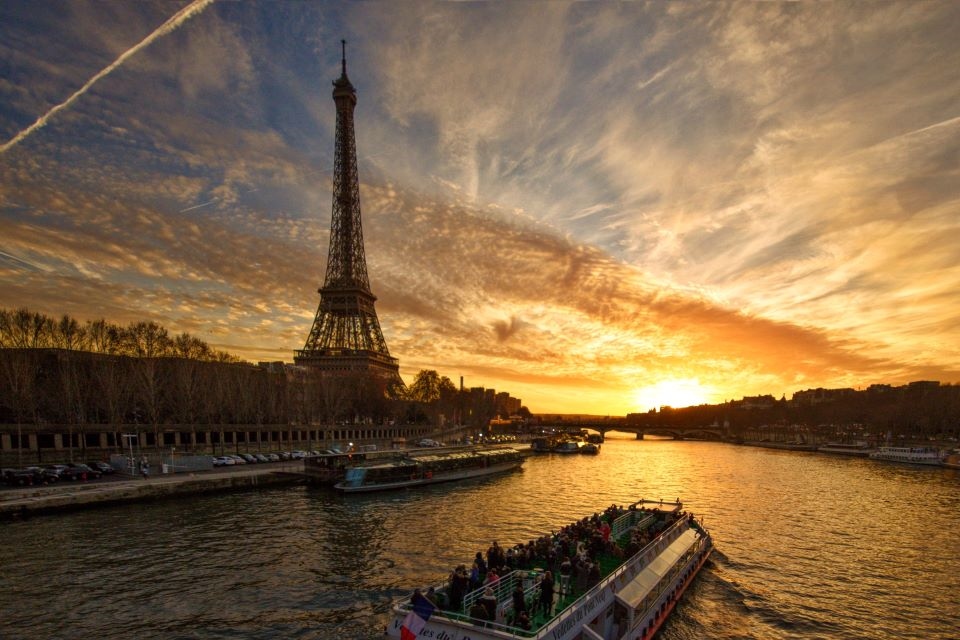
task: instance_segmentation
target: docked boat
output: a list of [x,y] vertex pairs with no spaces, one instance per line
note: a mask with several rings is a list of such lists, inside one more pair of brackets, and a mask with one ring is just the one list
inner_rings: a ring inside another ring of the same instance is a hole
[[882,446],[868,456],[872,459],[906,463],[914,464],[940,466],[942,457],[941,450],[931,447],[908,447]]
[[581,453],[582,448],[587,444],[581,440],[575,439],[567,439],[557,443],[557,444],[553,450],[555,453],[566,454],[572,454]]
[[530,443],[530,450],[535,453],[551,453],[556,445],[555,441],[551,438],[543,437],[534,437]]
[[521,467],[525,458],[520,451],[509,447],[493,448],[476,447],[461,450],[440,452],[433,454],[406,455],[386,460],[362,463],[345,469],[343,480],[335,484],[335,488],[348,493],[365,492],[405,488],[475,478],[510,471]]
[[[649,640],[660,628],[713,550],[712,539],[701,523],[682,510],[682,503],[667,504],[641,501],[625,509],[612,507],[592,520],[588,518],[529,544],[535,549],[562,549],[562,555],[583,559],[575,577],[556,566],[557,580],[553,582],[548,557],[535,552],[527,563],[504,572],[495,581],[469,592],[460,590],[456,570],[449,582],[432,587],[424,593],[419,590],[395,603],[385,634],[393,638],[441,638],[479,640],[542,639],[559,640]],[[608,541],[598,546],[593,531],[608,531]],[[585,532],[591,552],[584,540],[568,532]]]
[[840,455],[867,457],[876,450],[863,440],[851,443],[829,442],[816,448],[818,452]]
[[580,453],[594,455],[598,454],[600,451],[600,445],[590,442],[586,442],[580,449]]

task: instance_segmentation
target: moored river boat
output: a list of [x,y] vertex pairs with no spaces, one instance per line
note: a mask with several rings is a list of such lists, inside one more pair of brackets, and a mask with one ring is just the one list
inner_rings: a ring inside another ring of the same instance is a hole
[[382,461],[367,462],[346,468],[343,480],[333,485],[337,489],[348,493],[367,492],[414,487],[486,476],[519,469],[525,460],[521,451],[507,447],[473,447],[463,449],[432,454],[406,455]]
[[853,443],[837,442],[829,442],[816,448],[818,452],[842,455],[867,457],[876,450],[866,442],[862,441],[852,442]]
[[942,454],[940,450],[934,447],[916,446],[912,447],[908,446],[883,446],[868,456],[872,459],[913,464],[939,466],[942,464]]
[[[462,640],[548,639],[553,640],[649,640],[660,628],[713,550],[712,539],[701,523],[682,510],[682,503],[665,504],[641,500],[627,508],[610,507],[602,517],[587,518],[528,545],[547,548],[546,560],[538,562],[536,553],[528,566],[516,566],[489,584],[466,592],[453,573],[449,582],[418,591],[394,604],[393,618],[384,631],[388,637],[406,639],[418,638],[446,638]],[[579,570],[565,571],[557,551],[574,558]],[[589,543],[568,536],[567,531],[583,531],[586,526]],[[607,532],[602,543],[590,530]]]

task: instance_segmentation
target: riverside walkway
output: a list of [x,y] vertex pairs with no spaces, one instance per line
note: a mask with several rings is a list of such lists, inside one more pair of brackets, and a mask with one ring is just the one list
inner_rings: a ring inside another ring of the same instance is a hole
[[0,519],[9,519],[37,514],[85,508],[90,506],[152,500],[184,495],[300,483],[304,481],[302,460],[259,465],[251,465],[206,471],[178,473],[152,476],[145,478],[126,475],[85,482],[67,482],[41,486],[0,490]]

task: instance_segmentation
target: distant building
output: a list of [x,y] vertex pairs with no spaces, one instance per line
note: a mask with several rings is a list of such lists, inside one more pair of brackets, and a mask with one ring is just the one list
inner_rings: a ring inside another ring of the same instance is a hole
[[857,393],[854,389],[850,388],[830,389],[818,388],[809,390],[800,391],[793,394],[792,403],[794,406],[811,405],[833,402],[843,398],[848,397]]
[[745,397],[740,401],[739,406],[741,410],[762,410],[774,408],[776,401],[773,395],[761,395],[759,396]]

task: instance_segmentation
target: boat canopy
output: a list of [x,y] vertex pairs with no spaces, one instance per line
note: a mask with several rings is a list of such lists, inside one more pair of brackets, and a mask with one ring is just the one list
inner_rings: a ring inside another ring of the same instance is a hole
[[654,590],[663,578],[695,542],[698,536],[697,530],[688,529],[676,539],[638,574],[635,579],[617,593],[616,598],[625,606],[633,610],[637,609],[648,595]]

